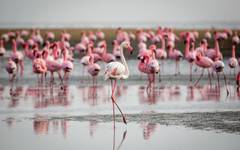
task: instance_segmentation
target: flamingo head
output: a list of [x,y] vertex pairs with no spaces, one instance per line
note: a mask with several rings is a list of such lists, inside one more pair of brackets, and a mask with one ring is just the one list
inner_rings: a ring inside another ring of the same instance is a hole
[[128,49],[129,53],[132,54],[133,53],[133,49],[132,46],[131,46],[129,41],[125,41],[121,43],[121,47],[124,48]]

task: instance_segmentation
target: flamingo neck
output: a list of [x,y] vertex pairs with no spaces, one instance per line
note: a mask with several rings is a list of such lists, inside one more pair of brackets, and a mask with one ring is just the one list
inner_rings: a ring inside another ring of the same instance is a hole
[[232,47],[232,57],[235,58],[236,58],[236,53],[235,55],[236,51],[236,48],[234,44]]
[[89,56],[92,55],[92,50],[89,46],[88,50],[88,54]]
[[126,61],[123,53],[123,47],[121,44],[120,49],[120,54],[121,60],[123,64],[124,65],[126,70],[124,76],[123,74],[123,79],[125,79],[129,77],[129,69]]
[[186,44],[185,51],[185,58],[189,53],[190,45],[188,41]]
[[165,49],[165,40],[163,36],[161,39],[161,47],[164,51]]
[[216,40],[215,41],[215,49],[218,55],[219,54],[220,54],[219,42]]
[[63,60],[66,61],[67,61],[67,57],[68,55],[66,50],[63,56]]
[[17,45],[14,43],[12,47],[13,52],[16,52],[17,50]]

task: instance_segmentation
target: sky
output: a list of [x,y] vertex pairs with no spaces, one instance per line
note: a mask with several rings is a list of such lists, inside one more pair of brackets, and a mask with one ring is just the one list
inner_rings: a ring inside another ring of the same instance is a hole
[[116,25],[134,25],[149,24],[174,23],[194,24],[207,22],[218,23],[236,23],[240,22],[240,15],[237,14],[240,4],[240,0],[0,0],[0,26],[9,26],[14,25],[18,26],[25,25],[50,25],[54,26],[69,25],[86,25],[84,26],[101,25],[109,26]]

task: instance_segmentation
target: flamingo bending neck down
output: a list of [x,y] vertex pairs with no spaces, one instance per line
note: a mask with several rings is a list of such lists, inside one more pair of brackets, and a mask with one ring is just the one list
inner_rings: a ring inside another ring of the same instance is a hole
[[16,75],[17,71],[17,66],[15,62],[10,58],[9,58],[8,62],[5,68],[9,75],[9,81],[11,81],[11,83],[14,79]]
[[111,81],[112,89],[112,93],[111,97],[112,101],[113,113],[114,127],[115,129],[115,104],[122,115],[123,121],[125,124],[127,123],[125,117],[122,112],[120,108],[117,103],[116,103],[114,94],[115,92],[117,81],[118,80],[123,79],[127,79],[129,76],[129,71],[128,66],[126,62],[125,58],[123,54],[123,48],[127,48],[130,52],[131,54],[132,52],[132,47],[131,47],[129,42],[126,41],[122,42],[120,46],[121,58],[121,62],[111,62],[106,65],[104,74],[105,78],[105,80],[108,79],[112,80]]
[[17,44],[15,40],[13,40],[12,43],[12,50],[11,59],[16,63],[17,67],[17,73],[18,75],[19,65],[20,67],[20,76],[23,77],[24,66],[23,61],[23,54],[21,52],[17,51]]

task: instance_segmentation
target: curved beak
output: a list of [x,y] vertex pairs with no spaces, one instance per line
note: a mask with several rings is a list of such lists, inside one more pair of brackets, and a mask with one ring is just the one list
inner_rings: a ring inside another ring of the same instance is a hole
[[133,53],[133,49],[130,45],[128,48],[128,50],[132,56]]

